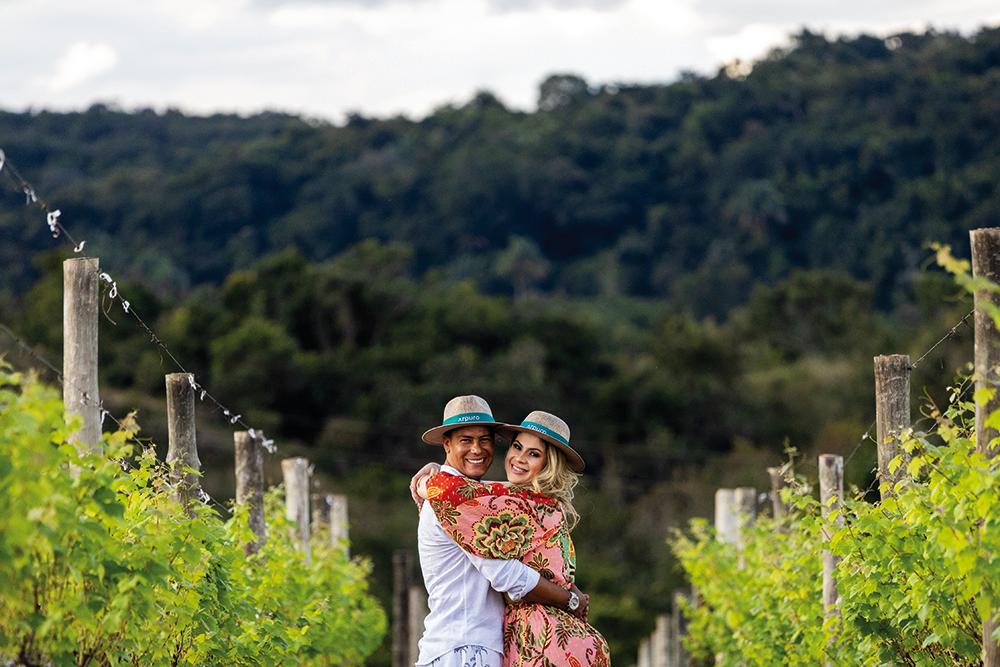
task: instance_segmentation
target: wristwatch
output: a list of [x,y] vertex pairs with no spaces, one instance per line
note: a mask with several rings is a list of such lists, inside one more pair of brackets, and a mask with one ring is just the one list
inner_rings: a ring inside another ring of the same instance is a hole
[[569,598],[567,603],[567,607],[570,612],[575,612],[579,607],[580,603],[580,599],[578,595],[573,591],[569,591]]

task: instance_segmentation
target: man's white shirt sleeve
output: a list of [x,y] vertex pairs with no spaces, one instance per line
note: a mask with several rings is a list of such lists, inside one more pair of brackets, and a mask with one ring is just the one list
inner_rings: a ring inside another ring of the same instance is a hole
[[492,588],[497,591],[506,594],[514,601],[520,600],[538,584],[540,573],[518,560],[503,560],[482,558],[463,551],[474,567],[489,581]]

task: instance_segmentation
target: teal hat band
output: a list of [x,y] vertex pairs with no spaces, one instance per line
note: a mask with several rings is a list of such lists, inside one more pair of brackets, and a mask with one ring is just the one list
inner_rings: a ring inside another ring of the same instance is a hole
[[521,427],[527,429],[539,432],[549,436],[555,439],[568,447],[569,445],[569,441],[559,433],[539,423],[528,421],[521,422]]
[[471,412],[469,413],[461,413],[444,420],[442,426],[458,425],[470,423],[485,422],[493,423],[495,421],[492,415],[488,413]]

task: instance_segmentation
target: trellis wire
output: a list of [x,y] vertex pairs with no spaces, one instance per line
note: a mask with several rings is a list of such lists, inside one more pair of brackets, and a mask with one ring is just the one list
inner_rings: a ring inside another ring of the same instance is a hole
[[[95,404],[86,392],[80,391],[78,387],[66,379],[56,365],[32,348],[28,343],[5,324],[0,322],[0,331],[4,332],[17,346],[32,358],[54,374],[58,382],[62,385],[66,384],[78,390],[82,397],[80,404],[91,407],[96,407],[100,412],[100,422],[103,427],[105,418],[110,418],[122,432],[133,433],[131,429],[109,411],[105,409],[102,400]],[[213,504],[224,513],[228,513],[231,509],[214,498],[199,485],[199,499],[206,504]],[[141,440],[133,435],[128,438],[141,447],[143,453],[148,453],[150,444]],[[156,468],[164,475],[168,477],[170,470],[165,462],[155,459]],[[129,471],[137,469],[125,458],[117,460],[124,470]]]
[[[239,424],[254,438],[259,438],[262,445],[269,454],[274,454],[276,450],[273,439],[267,438],[262,430],[253,428],[242,419],[242,414],[225,406],[201,384],[194,381],[193,376],[180,362],[167,346],[141,317],[121,293],[117,283],[107,271],[100,271],[97,278],[105,284],[105,295],[112,301],[119,300],[124,312],[133,318],[155,346],[172,361],[176,368],[182,372],[191,375],[191,386],[202,402],[207,398],[231,425]],[[73,247],[73,252],[82,257],[89,257],[84,251],[86,240],[77,241],[60,221],[61,210],[52,208],[37,192],[33,185],[24,178],[2,149],[0,149],[0,177],[4,172],[11,178],[17,189],[24,194],[26,206],[36,206],[46,213],[46,223],[53,238],[64,237]]]

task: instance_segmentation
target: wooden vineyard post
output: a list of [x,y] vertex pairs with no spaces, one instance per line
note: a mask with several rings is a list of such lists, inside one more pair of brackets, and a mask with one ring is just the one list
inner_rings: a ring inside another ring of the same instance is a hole
[[[829,541],[836,530],[845,523],[842,513],[844,461],[842,456],[825,454],[819,456],[819,474],[821,513],[824,521],[823,530],[825,541]],[[828,619],[838,614],[838,596],[835,577],[835,570],[838,559],[827,549],[823,549],[823,569],[822,592],[824,615]],[[831,513],[836,513],[831,520]],[[832,636],[829,643],[834,642]]]
[[[739,529],[736,503],[735,490],[723,488],[716,491],[715,498],[715,519],[716,537],[718,541],[727,544],[738,545],[739,537]],[[725,654],[716,654],[716,665],[725,659]]]
[[756,488],[750,487],[739,487],[734,490],[733,495],[733,503],[736,514],[736,543],[741,550],[745,540],[745,532],[747,528],[753,524],[756,518],[757,496]]
[[412,554],[406,550],[396,550],[393,555],[393,598],[392,621],[392,667],[408,667],[414,664],[410,659],[411,644],[410,635],[410,583],[412,576]]
[[167,412],[168,440],[168,449],[166,457],[174,498],[190,511],[192,501],[199,497],[200,487],[199,475],[201,468],[197,448],[195,419],[194,376],[188,373],[173,373],[165,376]]
[[670,623],[668,615],[658,615],[656,619],[656,624],[655,629],[650,639],[651,667],[671,667],[669,661],[670,631]]
[[907,474],[905,463],[893,472],[889,471],[889,464],[895,456],[902,453],[905,459],[909,457],[900,448],[899,434],[910,425],[910,361],[908,355],[879,355],[874,358],[875,379],[877,448],[880,495],[882,499],[892,496],[892,486]]
[[346,495],[329,495],[330,514],[330,534],[331,544],[335,546],[341,546],[345,557],[349,557],[349,534],[348,511],[348,500]]
[[248,505],[249,517],[249,526],[256,536],[256,539],[246,544],[244,548],[247,555],[257,553],[266,540],[267,533],[264,512],[264,484],[262,448],[258,439],[250,437],[248,431],[236,431],[234,435],[236,490],[236,504]]
[[673,594],[673,605],[671,619],[671,661],[670,663],[672,667],[687,667],[688,660],[683,645],[683,638],[686,634],[686,620],[683,614],[682,603],[685,597],[684,593],[676,590]]
[[324,533],[330,529],[330,505],[329,500],[331,496],[328,494],[316,492],[311,494],[311,524],[313,533]]
[[735,544],[737,540],[737,533],[738,529],[735,508],[735,500],[734,489],[722,489],[716,490],[715,499],[715,528],[718,541],[731,544]]
[[286,494],[286,518],[293,522],[296,540],[304,554],[307,563],[311,563],[309,509],[309,464],[307,459],[300,457],[283,459],[281,464]]
[[651,652],[651,638],[646,638],[641,640],[638,653],[637,667],[652,667]]
[[408,599],[408,619],[409,653],[408,665],[415,665],[419,656],[419,641],[423,634],[425,618],[429,612],[428,607],[427,593],[423,582],[414,577],[409,586]]
[[64,411],[67,419],[77,415],[82,421],[80,428],[68,437],[80,452],[91,452],[99,450],[101,434],[101,412],[98,379],[99,258],[76,258],[63,261],[63,388]]
[[[981,405],[976,401],[976,448],[988,458],[996,457],[1000,451],[1000,446],[990,444],[1000,434],[995,428],[986,428],[986,421],[992,413],[1000,408],[1000,392],[997,387],[1000,382],[1000,336],[993,320],[984,306],[1000,307],[1000,294],[978,289],[974,295],[975,312],[974,317],[975,340],[974,345],[974,375],[977,393],[981,389],[988,389],[994,392],[992,397]],[[989,228],[970,231],[973,278],[985,278],[994,283],[1000,283],[1000,228]],[[1000,620],[996,615],[983,621],[983,667],[1000,667],[1000,644],[991,638]]]
[[[777,523],[783,522],[788,513],[788,506],[782,501],[780,493],[782,489],[787,487],[789,484],[786,478],[784,467],[768,467],[767,472],[769,476],[771,484],[770,498],[772,503],[773,517]],[[785,527],[779,525],[778,530],[784,531]]]

